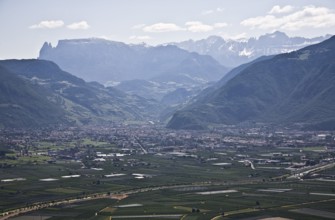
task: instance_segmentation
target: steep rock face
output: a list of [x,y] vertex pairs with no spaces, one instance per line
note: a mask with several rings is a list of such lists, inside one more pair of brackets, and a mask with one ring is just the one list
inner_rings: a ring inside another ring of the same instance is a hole
[[235,124],[248,121],[289,124],[294,123],[302,123],[314,125],[323,125],[330,128],[335,119],[335,36],[319,44],[307,47],[295,52],[278,55],[272,58],[253,63],[244,69],[236,76],[221,86],[209,92],[203,97],[189,106],[180,111],[176,112],[167,127],[174,128],[204,128],[209,124],[221,123],[224,124]]
[[97,81],[101,83],[105,83],[109,81],[119,81],[139,79],[146,80],[157,79],[165,82],[164,77],[167,77],[174,82],[179,82],[179,79],[174,79],[174,76],[178,77],[182,76],[205,81],[211,81],[220,79],[228,70],[211,57],[188,52],[172,45],[152,47],[144,45],[128,45],[120,42],[116,42],[100,39],[80,39],[78,40],[59,40],[57,47],[52,47],[49,43],[45,43],[41,49],[39,59],[50,60],[58,64],[61,68],[74,74],[75,75],[88,81]]
[[178,43],[170,43],[188,51],[211,56],[220,62],[223,66],[234,67],[249,62],[259,57],[291,52],[306,46],[318,43],[329,38],[330,35],[310,39],[301,37],[289,37],[284,33],[278,31],[273,33],[264,35],[257,38],[253,38],[241,40],[226,40],[217,36],[212,36],[206,39],[195,41],[191,40]]

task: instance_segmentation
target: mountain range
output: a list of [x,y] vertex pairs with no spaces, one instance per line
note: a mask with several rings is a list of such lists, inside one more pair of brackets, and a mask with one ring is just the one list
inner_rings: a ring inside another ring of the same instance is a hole
[[60,40],[55,48],[49,43],[45,42],[40,51],[39,59],[49,60],[55,62],[63,69],[87,81],[96,81],[107,86],[113,86],[129,94],[135,94],[140,95],[146,98],[152,98],[158,101],[162,100],[164,96],[179,89],[185,89],[189,91],[197,91],[207,86],[209,82],[216,81],[223,77],[229,70],[210,56],[187,51],[172,45],[159,46],[133,45],[101,39],[75,39],[73,40]]
[[43,126],[57,124],[83,124],[106,123],[121,121],[143,121],[155,119],[160,111],[160,107],[156,101],[143,98],[139,96],[128,95],[114,88],[107,88],[100,84],[95,82],[89,83],[60,69],[56,64],[50,61],[40,60],[5,60],[0,62],[0,72],[1,80],[0,87],[1,93],[0,100],[1,106],[0,110],[1,120],[0,124],[5,127],[18,126]]
[[239,67],[226,75],[228,77],[231,73],[235,71],[234,76],[229,80],[222,79],[214,89],[205,91],[191,104],[181,110],[176,112],[168,124],[168,128],[181,129],[202,129],[207,127],[212,124],[237,124],[247,122],[256,122],[282,124],[289,124],[300,123],[314,128],[325,129],[335,129],[335,36],[321,43],[303,48],[297,51],[260,59],[260,60]]
[[109,81],[119,82],[129,80],[139,79],[161,81],[170,81],[178,77],[182,80],[207,81],[213,81],[221,78],[227,70],[210,56],[189,52],[172,45],[160,46],[155,47],[144,45],[129,45],[124,43],[92,38],[91,39],[60,40],[55,48],[49,43],[45,42],[40,51],[39,59],[49,60],[55,62],[63,69],[87,81],[97,81],[101,83],[105,83]]
[[[144,45],[131,45],[98,39],[66,40],[60,41],[56,47],[52,47],[50,43],[45,43],[40,52],[40,59],[22,60],[0,60],[0,127],[34,127],[38,126],[95,124],[134,121],[169,120],[168,127],[175,129],[204,129],[216,124],[236,124],[254,122],[282,124],[286,125],[297,123],[320,129],[335,129],[335,73],[335,37],[331,38],[320,43],[293,52],[267,56],[261,56],[230,71],[210,56],[187,51],[172,45],[152,47]],[[52,61],[43,59],[54,59],[69,69],[73,68],[76,74],[69,73]],[[268,39],[286,38],[283,33],[276,32],[271,35],[266,35]],[[80,76],[97,78],[100,82],[86,82]],[[315,42],[322,38],[314,38]]]
[[[259,37],[241,40],[225,40],[218,36],[212,36],[206,39],[195,41],[191,40],[177,43],[170,43],[165,45],[151,46],[143,44],[135,45],[95,38],[87,39],[60,40],[55,48],[47,42],[41,47],[39,58],[55,62],[63,69],[87,81],[96,81],[107,86],[112,86],[131,95],[135,94],[147,98],[157,100],[163,104],[174,105],[185,104],[200,91],[223,77],[229,70],[226,66],[233,67],[246,63],[265,55],[277,54],[296,50],[308,45],[321,42],[330,36],[318,37],[310,39],[301,37],[290,37],[279,31]],[[178,98],[171,100],[176,93]]]
[[188,51],[211,56],[217,60],[223,65],[229,67],[234,67],[251,61],[259,57],[284,53],[291,52],[313,44],[319,43],[331,37],[330,35],[312,38],[296,37],[290,37],[282,32],[277,31],[272,33],[266,34],[256,38],[233,40],[232,39],[226,40],[218,36],[213,36],[197,41],[191,40],[175,43],[170,43],[170,45],[175,45]]

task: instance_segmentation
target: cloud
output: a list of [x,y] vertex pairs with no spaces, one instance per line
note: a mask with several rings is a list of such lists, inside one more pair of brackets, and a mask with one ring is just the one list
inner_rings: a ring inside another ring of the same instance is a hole
[[281,7],[278,5],[276,5],[267,13],[272,14],[277,14],[288,13],[292,11],[293,11],[294,7],[290,5],[288,5]]
[[246,39],[249,37],[247,35],[244,31],[243,33],[237,34],[231,37],[231,39],[235,40]]
[[157,23],[152,25],[143,27],[143,29],[142,30],[146,32],[157,32],[155,33],[163,32],[167,32],[180,31],[184,29],[182,28],[177,25],[173,23]]
[[134,36],[130,36],[129,39],[132,40],[138,40],[143,41],[153,39],[151,37],[147,35],[142,36],[138,36],[132,35]]
[[212,31],[214,29],[213,26],[208,25],[201,23],[203,22],[195,21],[189,21],[191,22],[186,22],[185,25],[187,26],[187,30],[191,31],[192,32],[205,32]]
[[228,24],[226,23],[216,23],[213,25],[203,24],[202,22],[198,21],[190,21],[185,23],[186,27],[187,25],[187,30],[193,32],[208,32],[218,28],[222,28],[228,26]]
[[46,21],[42,21],[38,24],[31,25],[29,28],[32,29],[53,29],[62,27],[64,24],[65,23],[61,20],[44,20]]
[[335,12],[325,7],[317,7],[312,5],[310,6],[306,6],[300,10],[293,13],[282,16],[268,15],[255,17],[246,19],[241,22],[241,25],[247,26],[253,29],[279,29],[292,31],[299,30],[303,28],[327,28],[335,26]]
[[[60,28],[64,26],[64,22],[61,20],[44,20],[46,21],[42,21],[38,24],[31,25],[29,28],[34,29],[51,29]],[[69,29],[75,30],[82,29],[87,29],[90,27],[86,21],[81,21],[79,22],[73,23],[66,26]]]
[[252,18],[249,18],[241,22],[242,25],[251,27],[251,29],[259,28],[260,29],[278,28],[279,27],[282,25],[282,20],[279,18],[274,17],[276,16],[271,15],[268,15],[264,16],[260,16]]
[[[189,21],[185,23],[185,27],[182,27],[177,25],[173,23],[157,23],[149,26],[145,26],[141,29],[145,32],[154,32],[158,33],[165,32],[184,31],[197,32],[207,32],[212,31],[215,29],[219,29],[228,26],[228,24],[226,23],[216,23],[212,25],[201,23],[203,22],[197,21]],[[136,25],[136,28],[140,27],[140,25]]]
[[90,27],[86,21],[79,21],[81,22],[77,22],[67,25],[67,28],[73,30],[85,30],[89,28]]
[[220,35],[225,39],[239,40],[243,40],[248,38],[248,35],[244,32],[242,33],[241,33],[233,35],[226,33],[221,33]]
[[243,40],[248,38],[250,37],[246,34],[248,33],[242,32],[244,33],[233,34],[225,32],[222,32],[218,34],[225,39],[238,40]]

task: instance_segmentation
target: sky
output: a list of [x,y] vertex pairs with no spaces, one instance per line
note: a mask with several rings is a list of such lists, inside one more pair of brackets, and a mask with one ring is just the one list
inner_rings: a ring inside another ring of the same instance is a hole
[[151,45],[182,41],[191,39],[196,40],[203,39],[213,35],[221,36],[225,39],[237,39],[255,37],[276,31],[281,31],[291,36],[314,37],[329,34],[335,34],[335,0],[190,0],[0,0],[0,59],[18,59],[37,58],[40,49],[44,42],[51,42],[53,46],[57,45],[58,40],[65,39],[94,38],[103,38],[114,41],[119,41],[127,43],[145,43]]

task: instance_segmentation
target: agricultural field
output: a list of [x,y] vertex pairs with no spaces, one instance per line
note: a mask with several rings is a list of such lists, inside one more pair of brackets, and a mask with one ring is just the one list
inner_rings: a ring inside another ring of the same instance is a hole
[[17,144],[5,149],[3,144],[0,173],[0,211],[5,219],[12,215],[12,219],[133,219],[181,219],[186,220],[217,219],[264,219],[272,217],[278,217],[289,219],[328,219],[334,215],[335,195],[335,186],[334,149],[331,143],[308,143],[304,146],[282,146],[271,147],[266,141],[256,145],[254,141],[263,137],[251,137],[251,144],[245,142],[246,136],[230,137],[245,143],[223,142],[221,133],[215,138],[206,136],[194,139],[188,135],[174,136],[174,143],[160,141],[164,130],[160,130],[160,137],[153,133],[156,138],[149,136],[132,135],[112,135],[107,131],[105,136],[100,132],[76,135],[68,137],[62,136],[61,140],[50,140],[38,137],[27,144]]

